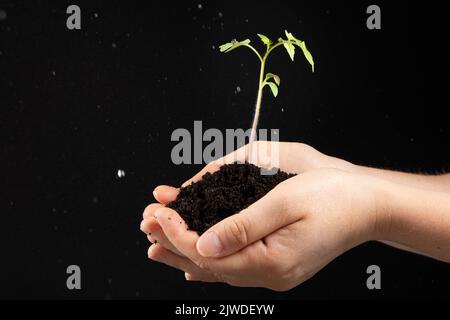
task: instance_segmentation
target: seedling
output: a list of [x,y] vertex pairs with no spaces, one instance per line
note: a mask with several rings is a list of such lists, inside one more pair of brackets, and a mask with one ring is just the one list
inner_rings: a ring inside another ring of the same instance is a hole
[[290,33],[285,30],[286,40],[280,37],[276,43],[274,43],[266,36],[262,34],[257,34],[267,49],[263,55],[258,52],[254,47],[250,45],[251,40],[247,39],[242,41],[233,40],[220,46],[220,52],[227,53],[241,46],[251,49],[256,55],[260,61],[261,64],[260,69],[259,84],[255,109],[255,112],[253,120],[249,143],[249,158],[252,154],[252,145],[256,138],[256,131],[258,123],[261,105],[263,89],[267,85],[275,98],[278,94],[278,89],[280,85],[280,78],[278,75],[271,73],[265,73],[265,67],[268,57],[273,50],[283,45],[291,59],[294,62],[295,50],[295,46],[299,47],[302,51],[306,59],[310,64],[314,73],[314,61],[312,55],[308,50],[304,41],[299,40]]

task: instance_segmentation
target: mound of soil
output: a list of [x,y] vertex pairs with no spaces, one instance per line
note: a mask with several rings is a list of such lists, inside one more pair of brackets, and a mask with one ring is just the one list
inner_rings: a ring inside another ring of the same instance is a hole
[[261,198],[278,184],[283,181],[295,175],[289,174],[280,170],[274,175],[262,175],[259,167],[248,163],[234,163],[221,166],[219,171],[212,173],[206,173],[201,180],[181,189],[177,198],[166,206],[178,212],[187,224],[189,229],[194,230],[201,234],[219,221],[244,209]]

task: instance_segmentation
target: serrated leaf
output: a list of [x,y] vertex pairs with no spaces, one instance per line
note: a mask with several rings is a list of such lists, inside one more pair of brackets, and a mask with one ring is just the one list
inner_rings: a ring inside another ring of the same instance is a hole
[[227,53],[243,45],[247,45],[251,42],[250,41],[249,39],[245,39],[247,40],[239,41],[234,40],[228,43],[224,44],[219,47],[221,52],[223,52]]
[[270,46],[272,43],[270,39],[266,36],[262,34],[257,34],[260,38],[263,43],[267,46]]
[[266,85],[268,85],[270,88],[274,97],[277,97],[278,93],[278,88],[276,84],[272,82],[267,82]]
[[280,85],[280,77],[277,75],[271,73],[267,73],[265,77],[265,81],[267,81],[273,78],[275,82],[279,87]]
[[300,41],[299,47],[301,48],[305,57],[312,67],[312,72],[314,72],[314,61],[312,56],[308,49],[307,49],[306,45],[304,41]]
[[294,61],[295,49],[294,45],[289,41],[283,41],[283,44],[289,55],[292,61]]

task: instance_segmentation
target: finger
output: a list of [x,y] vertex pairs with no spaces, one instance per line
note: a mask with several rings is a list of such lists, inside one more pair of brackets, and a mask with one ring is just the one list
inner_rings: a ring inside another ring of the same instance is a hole
[[148,257],[153,260],[160,262],[175,268],[183,271],[186,273],[198,274],[207,273],[201,269],[191,261],[189,259],[181,257],[175,254],[169,250],[165,248],[159,244],[155,244],[149,247],[148,253]]
[[155,210],[162,206],[162,204],[158,203],[152,203],[146,207],[143,213],[143,219],[144,219],[148,217],[153,216]]
[[197,252],[196,247],[196,242],[199,236],[196,232],[189,230],[183,220],[176,211],[166,207],[162,207],[155,211],[155,217],[158,221],[158,222],[167,238],[182,254],[196,263],[198,263],[200,257]]
[[150,242],[155,243],[159,243],[165,248],[169,250],[178,255],[183,256],[183,254],[178,250],[175,247],[167,238],[157,220],[153,216],[144,220],[142,224],[141,223],[141,228],[145,230],[144,232],[147,232],[147,237]]
[[179,191],[179,189],[177,188],[165,185],[159,185],[161,186],[158,186],[154,189],[153,194],[154,198],[160,203],[165,205],[176,199],[178,195]]
[[255,242],[239,252],[235,254],[221,258],[206,258],[200,255],[195,247],[199,237],[197,233],[186,228],[179,224],[180,217],[177,212],[169,208],[164,207],[159,209],[155,213],[157,219],[168,239],[180,252],[202,269],[212,272],[218,275],[222,275],[223,279],[230,279],[239,278],[240,270],[245,270],[252,267],[252,263],[262,257],[266,252],[266,248],[262,241]]
[[210,274],[205,273],[203,274],[197,274],[185,273],[185,279],[188,281],[196,281],[213,283],[216,282],[220,282],[217,278]]
[[293,222],[299,219],[297,215],[291,213],[292,210],[285,210],[284,195],[285,191],[276,187],[262,198],[244,210],[221,221],[212,227],[199,238],[197,245],[198,252],[204,257],[223,257],[232,254],[274,232],[280,228]]

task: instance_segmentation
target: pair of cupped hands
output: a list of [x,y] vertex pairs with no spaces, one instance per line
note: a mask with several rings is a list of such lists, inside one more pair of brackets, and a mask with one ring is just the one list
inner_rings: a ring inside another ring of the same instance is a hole
[[[381,217],[382,195],[378,190],[383,181],[376,177],[355,172],[354,165],[346,161],[325,155],[305,144],[281,142],[255,142],[252,147],[252,154],[263,148],[268,151],[269,159],[275,148],[281,170],[297,175],[281,183],[259,200],[240,212],[221,221],[200,236],[194,231],[189,230],[179,214],[165,205],[178,197],[179,188],[163,185],[156,188],[153,194],[158,203],[152,203],[146,207],[140,227],[152,244],[147,252],[149,258],[183,271],[186,279],[191,281],[222,282],[236,286],[263,287],[278,291],[288,290],[307,280],[335,258],[351,248],[370,240],[382,239],[386,227]],[[207,165],[198,173],[182,185],[185,186],[200,179],[205,173],[217,171],[222,164],[247,159],[249,149],[247,145],[230,154]],[[263,167],[271,162],[258,159],[254,164]]]

